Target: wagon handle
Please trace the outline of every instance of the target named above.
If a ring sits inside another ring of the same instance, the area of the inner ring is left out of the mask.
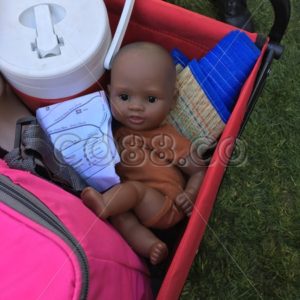
[[[270,40],[272,42],[279,44],[282,38],[283,37],[289,22],[291,9],[290,8],[290,0],[270,0],[271,3],[273,7],[274,13],[274,22],[269,34]]]
[[[261,93],[266,82],[267,77],[270,73],[272,63],[274,59],[280,59],[284,49],[280,42],[284,35],[288,25],[290,17],[290,0],[269,0],[272,4],[274,11],[275,18],[271,29],[269,35],[270,40],[259,71],[253,90],[249,99],[247,109],[241,128],[237,137],[241,137],[247,123],[258,99]]]

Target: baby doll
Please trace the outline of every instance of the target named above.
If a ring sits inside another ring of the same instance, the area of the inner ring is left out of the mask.
[[[111,82],[109,88],[111,110],[113,117],[122,125],[113,133],[120,151],[121,163],[116,167],[122,183],[114,186],[102,194],[89,187],[83,190],[81,197],[84,203],[102,219],[110,218],[113,225],[123,236],[136,252],[141,255],[149,258],[152,264],[157,264],[165,258],[168,252],[167,246],[152,233],[149,228],[165,229],[174,225],[182,219],[185,215],[190,216],[199,185],[203,177],[204,167],[191,153],[191,143],[183,137],[172,127],[164,123],[164,119],[175,103],[175,67],[168,52],[158,45],[144,42],[138,42],[123,47],[114,59],[111,72]],[[189,178],[185,183],[185,173]]]

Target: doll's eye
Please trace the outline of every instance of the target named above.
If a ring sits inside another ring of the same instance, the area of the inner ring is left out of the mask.
[[[148,99],[149,102],[151,103],[155,103],[157,101],[157,97],[153,96],[149,96]]]
[[[121,100],[126,101],[130,98],[129,97],[127,94],[120,94],[119,97]]]

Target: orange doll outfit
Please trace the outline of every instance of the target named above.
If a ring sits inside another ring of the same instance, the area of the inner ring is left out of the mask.
[[[178,209],[174,202],[177,195],[183,192],[185,185],[185,179],[178,166],[184,165],[185,159],[190,154],[191,142],[177,132],[170,124],[165,124],[160,127],[152,130],[136,131],[123,127],[118,128],[114,134],[119,150],[121,161],[116,167],[117,172],[120,177],[122,182],[131,181],[137,181],[143,183],[147,186],[160,191],[165,197],[165,203],[159,213],[146,222],[144,222],[144,226],[162,229],[168,228],[182,219],[184,215],[182,211]]]

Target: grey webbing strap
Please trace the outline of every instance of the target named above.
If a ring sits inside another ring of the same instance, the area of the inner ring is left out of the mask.
[[[38,124],[29,124],[21,134],[21,143],[24,148],[23,153],[19,147],[10,152],[5,156],[5,160],[10,167],[27,170],[40,176],[37,166],[39,159],[42,163],[42,166],[45,170],[50,178],[52,180],[70,188],[76,192],[80,192],[86,185],[76,172],[60,158],[59,152],[55,150],[53,146],[41,128]]]
[[[55,178],[59,178],[62,180],[67,182],[74,190],[78,191],[83,189],[86,185],[76,172],[68,165],[63,161],[61,157],[59,152],[54,150],[54,148],[43,131],[40,126],[36,124],[28,126],[24,131],[22,138],[22,142],[25,148],[25,152],[32,150],[36,152],[41,156],[44,166],[53,174]]]
[[[10,168],[20,169],[22,170],[26,170],[33,173],[37,173],[35,171],[36,164],[33,157],[31,156],[22,157],[21,152],[19,148],[16,148],[11,151],[7,153],[4,157],[4,159],[7,164]]]

